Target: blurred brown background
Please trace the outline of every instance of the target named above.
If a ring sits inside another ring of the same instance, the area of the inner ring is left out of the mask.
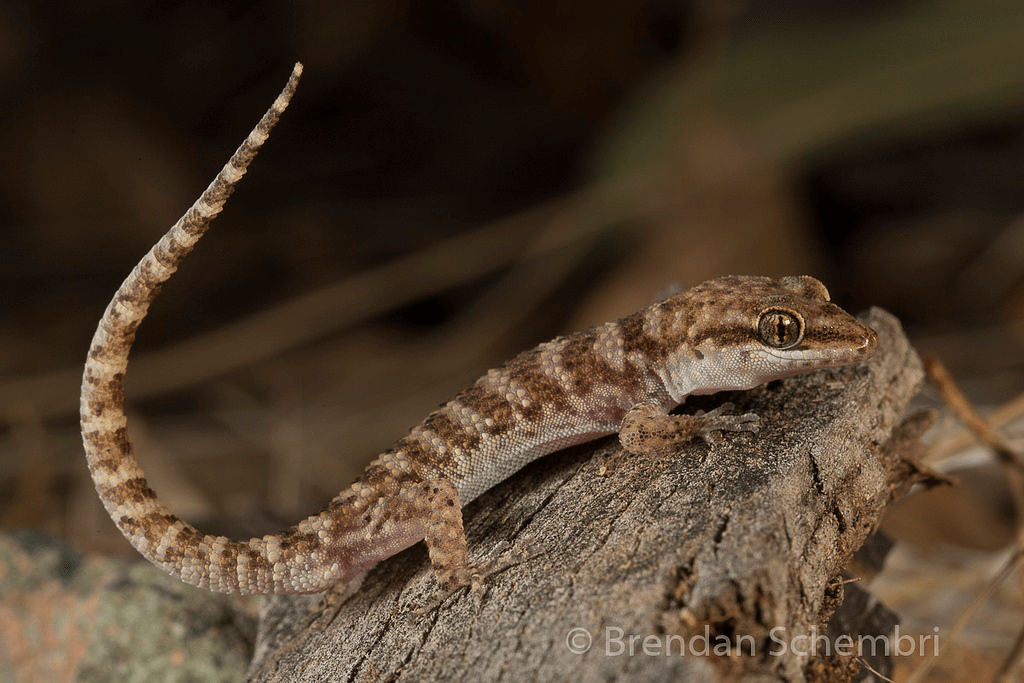
[[[98,3],[87,7],[10,0],[0,10],[0,521],[66,538],[79,550],[132,554],[107,519],[88,480],[76,424],[78,377],[92,331],[114,289],[140,256],[191,203],[270,103],[297,59],[307,68],[294,103],[213,230],[158,299],[138,338],[128,384],[133,435],[154,488],[181,514],[208,530],[242,536],[273,531],[313,511],[349,482],[369,459],[463,385],[517,351],[560,333],[629,314],[672,286],[686,287],[723,273],[812,274],[826,281],[836,302],[853,311],[877,304],[898,314],[923,353],[939,355],[983,409],[1004,404],[1024,389],[1024,8],[1017,0],[529,1],[438,0],[349,3]],[[941,466],[961,471],[965,486],[928,495],[889,530],[929,556],[930,567],[988,562],[1012,540],[1015,515],[1000,473],[983,451],[958,455]],[[950,605],[921,624],[958,615]],[[992,625],[1002,652],[1008,649],[1007,633]]]

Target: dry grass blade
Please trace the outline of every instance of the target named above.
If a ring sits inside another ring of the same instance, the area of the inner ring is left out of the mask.
[[[944,643],[952,642],[970,621],[976,612],[992,595],[998,587],[1005,580],[1015,571],[1019,569],[1024,559],[1024,551],[1018,547],[996,575],[992,579],[985,588],[971,603],[965,610],[943,640]],[[926,660],[906,679],[905,683],[922,683],[948,649],[940,643],[938,654]]]
[[[1008,444],[978,412],[956,383],[942,362],[936,358],[929,358],[925,360],[925,370],[938,388],[949,406],[976,437],[994,451],[1006,468],[1007,479],[1012,491],[1019,519],[1024,518],[1024,476],[1024,456]],[[984,593],[977,598],[965,612],[948,637],[952,638],[969,620],[970,616],[987,598],[1024,556],[1024,534],[1019,526],[1017,532],[1017,550],[1005,568],[989,584]],[[1011,680],[1012,673],[1024,658],[1024,630],[1022,630],[1013,648],[1001,665],[994,679],[997,683]],[[907,681],[923,680],[924,676],[938,658],[930,659],[910,677]]]
[[[993,412],[986,421],[990,428],[998,429],[1023,416],[1024,416],[1024,393],[1007,402]],[[957,436],[951,438],[940,447],[934,450],[932,456],[936,460],[941,460],[963,449],[971,443],[973,437],[968,433],[962,433]]]
[[[1012,448],[978,412],[970,401],[959,388],[948,371],[940,360],[934,357],[925,359],[926,371],[938,388],[949,406],[973,433],[984,443],[991,448],[1004,463],[1011,463],[1024,470],[1024,455]]]
[[[1024,629],[1019,634],[1013,648],[1010,653],[1001,665],[994,678],[995,683],[1012,683],[1015,681],[1019,681],[1021,672],[1024,667]]]
[[[589,199],[575,196],[542,206],[454,238],[283,303],[175,345],[143,356],[133,362],[132,396],[142,398],[181,388],[265,359],[368,318],[501,269],[521,258],[534,258],[559,251],[604,228],[608,222],[591,220],[584,215],[589,209]],[[0,406],[30,405],[43,419],[75,410],[74,389],[81,377],[77,367],[0,385]],[[557,229],[544,232],[542,238],[527,246],[523,244],[536,225],[550,222],[552,214],[557,216]]]

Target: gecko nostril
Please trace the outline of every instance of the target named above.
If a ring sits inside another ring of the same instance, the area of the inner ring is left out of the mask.
[[[868,333],[861,347],[867,352],[872,352],[876,349],[878,342],[877,333],[870,328],[867,329]]]

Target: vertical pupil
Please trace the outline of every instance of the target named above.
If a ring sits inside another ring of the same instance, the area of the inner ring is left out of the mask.
[[[779,345],[786,345],[792,341],[792,337],[794,322],[791,317],[781,314],[777,314],[776,321],[776,332]]]

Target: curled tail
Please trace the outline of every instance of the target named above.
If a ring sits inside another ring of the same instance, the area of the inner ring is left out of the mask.
[[[137,329],[163,282],[171,276],[219,212],[291,100],[303,68],[297,63],[280,95],[202,195],[135,267],[110,302],[95,332],[85,366],[81,395],[81,427],[88,465],[97,490],[111,518],[134,547],[154,564],[189,584],[220,592],[257,593],[312,592],[326,588],[338,579],[319,539],[330,519],[314,516],[282,535],[241,542],[205,534],[173,515],[148,485],[127,437],[123,385],[129,352]]]

